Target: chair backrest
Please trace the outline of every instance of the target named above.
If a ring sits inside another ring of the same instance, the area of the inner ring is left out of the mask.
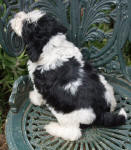
[[[4,0],[3,4],[0,7],[0,43],[7,53],[11,56],[15,57],[21,54],[24,49],[24,45],[22,40],[14,34],[11,29],[9,23],[10,18],[18,11],[25,11],[27,12],[34,9],[40,9],[46,11],[59,19],[68,29],[68,39],[78,46],[82,51],[86,59],[89,59],[95,67],[96,67],[101,71],[109,75],[117,77],[121,77],[126,80],[131,81],[131,68],[127,67],[123,56],[123,49],[125,44],[127,40],[131,42],[131,0],[36,0],[38,1],[32,0]]]

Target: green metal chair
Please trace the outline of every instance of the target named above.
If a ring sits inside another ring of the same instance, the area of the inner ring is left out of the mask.
[[[93,66],[97,68],[99,72],[104,74],[105,76],[113,86],[118,105],[116,109],[116,113],[123,106],[128,115],[128,119],[126,125],[111,128],[97,127],[94,126],[83,130],[83,134],[82,138],[75,142],[65,141],[60,138],[54,137],[45,132],[44,127],[48,122],[56,120],[55,118],[45,106],[39,107],[33,106],[30,102],[28,96],[29,92],[32,88],[32,84],[28,76],[24,76],[15,81],[9,101],[10,107],[6,122],[6,137],[9,148],[9,150],[131,150],[131,68],[126,66],[123,54],[124,47],[127,41],[131,42],[131,0],[37,0],[4,0],[2,6],[0,6],[0,43],[6,52],[11,56],[15,57],[20,55],[24,49],[24,45],[21,39],[13,33],[8,22],[10,19],[16,12],[21,10],[28,11],[38,8],[38,9],[45,10],[59,19],[68,29],[68,39],[75,43],[81,50],[86,60],[90,60]],[[103,31],[100,27],[104,25],[108,26],[110,32]]]

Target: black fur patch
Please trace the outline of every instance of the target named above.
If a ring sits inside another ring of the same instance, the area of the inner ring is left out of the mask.
[[[111,112],[106,112],[102,114],[98,117],[97,115],[97,118],[94,122],[95,125],[100,125],[101,126],[102,125],[106,127],[118,126],[119,125],[125,124],[126,120],[125,116],[123,115],[115,114]]]
[[[66,62],[65,62],[63,66],[56,68],[58,69],[48,71],[44,71],[41,75],[41,70],[36,70],[34,73],[34,81],[35,85],[38,90],[43,96],[43,98],[47,99],[47,104],[48,104],[54,108],[55,108],[55,110],[66,113],[73,111],[75,108],[76,110],[76,103],[75,96],[72,96],[71,93],[64,90],[64,86],[70,82],[74,81],[78,78],[79,74],[79,70],[80,64],[73,58]]]
[[[43,48],[51,38],[51,37],[56,35],[58,33],[66,33],[67,29],[61,24],[57,21],[51,16],[47,15],[45,15],[39,19],[37,23],[29,23],[29,21],[24,21],[23,23],[22,36],[24,41],[26,45],[27,52],[29,56],[29,58],[32,62],[36,62],[38,60]]]
[[[82,80],[82,85],[80,85],[75,95],[72,95],[70,91],[66,91],[64,88],[65,85],[73,81],[77,80],[80,76],[79,69],[80,69],[80,65],[75,58],[73,58],[66,62],[60,67],[54,70],[46,71],[45,70],[42,74],[40,70],[36,70],[34,73],[34,82],[36,87],[43,96],[47,101],[47,103],[57,111],[65,113],[68,113],[74,110],[77,110],[83,108],[89,108],[89,107],[93,108],[94,112],[99,115],[104,112],[109,110],[110,109],[106,102],[104,98],[104,94],[105,90],[104,87],[99,80],[99,78],[97,74],[91,69],[87,70],[85,66],[83,77]]]

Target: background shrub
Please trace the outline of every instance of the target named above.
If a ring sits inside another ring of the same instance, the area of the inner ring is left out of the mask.
[[[27,73],[27,65],[26,67],[27,59],[27,55],[24,53],[20,54],[22,55],[16,58],[11,57],[6,54],[2,48],[1,46],[0,48],[0,133],[1,133],[3,128],[2,124],[3,124],[6,117],[7,112],[9,107],[8,106],[8,102],[9,96],[11,92],[14,81],[22,75],[28,74]]]

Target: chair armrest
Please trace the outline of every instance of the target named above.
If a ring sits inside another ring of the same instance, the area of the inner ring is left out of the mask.
[[[17,113],[19,110],[19,109],[24,102],[26,100],[27,100],[29,92],[32,88],[32,83],[28,75],[24,76],[22,76],[17,79],[14,83],[11,95],[9,99],[9,103],[11,110],[13,113]]]

